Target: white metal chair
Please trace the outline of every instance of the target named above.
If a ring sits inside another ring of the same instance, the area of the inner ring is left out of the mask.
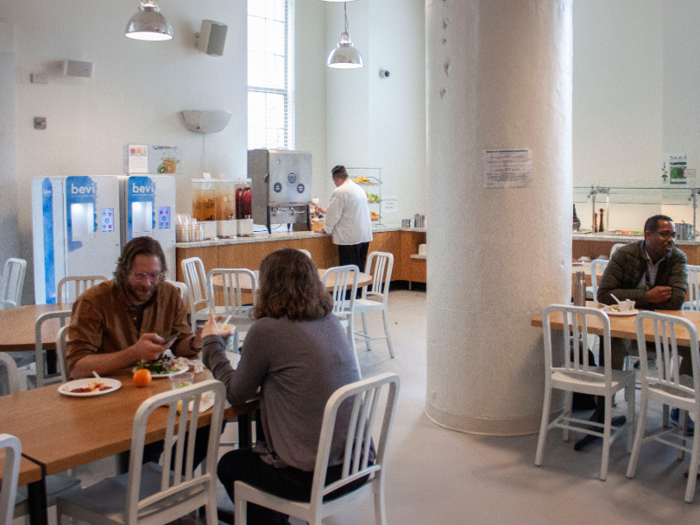
[[[535,462],[538,467],[542,462],[547,433],[551,429],[556,427],[564,429],[564,440],[568,441],[569,430],[575,431],[603,438],[603,449],[600,479],[604,481],[607,475],[610,446],[624,428],[613,429],[611,424],[613,399],[616,392],[624,388],[628,406],[627,425],[626,423],[628,452],[632,447],[632,437],[634,425],[634,411],[635,375],[634,371],[620,371],[611,369],[610,324],[607,314],[595,308],[578,307],[566,305],[550,305],[544,310],[543,321],[545,364],[545,391],[542,417]],[[551,322],[553,313],[562,318],[564,327],[569,326],[573,336],[573,341],[579,341],[579,333],[587,341],[589,321],[603,325],[603,337],[604,367],[589,366],[588,352],[584,350],[582,358],[583,364],[579,364],[578,345],[574,344],[575,350],[572,352],[567,328],[561,338],[562,344],[559,348],[553,349]],[[572,417],[573,392],[601,396],[605,398],[605,415],[604,424]],[[553,388],[565,391],[565,405],[563,413],[549,423]],[[553,364],[563,362],[562,367]]]
[[[205,505],[207,525],[218,525],[216,503],[216,466],[218,458],[219,432],[210,432],[204,473],[196,476],[193,472],[194,447],[198,424],[200,402],[207,393],[214,394],[211,422],[211,429],[221,428],[225,398],[224,384],[215,380],[208,380],[184,388],[167,391],[143,401],[135,416],[132,436],[129,472],[103,481],[82,490],[57,499],[58,524],[64,515],[97,525],[130,524],[157,525],[171,522]],[[142,465],[142,460],[149,416],[160,407],[167,407],[167,422],[162,467],[152,462]],[[179,401],[182,413],[179,419],[177,414]],[[184,464],[186,475],[180,475]],[[178,423],[187,421],[188,415],[190,420],[186,425]],[[176,450],[172,452],[176,440]]]
[[[355,357],[358,372],[361,377],[361,369],[355,343],[354,330],[354,321],[355,305],[359,274],[359,268],[355,265],[346,265],[328,269],[324,274],[322,280],[324,286],[327,287],[330,276],[334,277],[333,283],[332,296],[334,304],[333,313],[340,318],[341,322],[346,329]],[[348,284],[352,287],[348,290]]]
[[[0,450],[5,450],[5,460],[3,472],[3,478],[2,489],[0,492],[0,525],[12,525],[14,514],[14,504],[16,497],[20,467],[21,455],[21,443],[17,437],[7,434],[0,434]]]
[[[599,268],[603,274],[606,267],[610,260],[600,259],[593,259],[590,264],[591,286],[591,290],[593,301],[597,301],[597,297],[598,279],[597,272]]]
[[[382,252],[372,252],[367,259],[366,270],[373,275],[372,290],[368,292],[368,287],[363,287],[361,298],[355,301],[354,310],[356,314],[361,314],[363,331],[354,331],[357,341],[366,343],[367,350],[371,350],[370,341],[386,339],[391,358],[395,358],[389,331],[387,314],[389,290],[394,260],[393,254]],[[375,311],[382,311],[385,336],[381,337],[370,337],[367,326],[366,314]]]
[[[396,374],[388,373],[341,387],[331,396],[326,405],[320,437],[311,493],[310,502],[290,501],[265,492],[241,481],[236,481],[234,485],[235,501],[235,524],[243,525],[247,522],[247,503],[251,502],[305,520],[311,525],[321,525],[323,518],[342,509],[353,509],[356,502],[370,495],[374,496],[375,518],[377,525],[387,525],[384,498],[384,491],[387,448],[395,412],[399,389],[399,378]],[[338,409],[344,401],[352,398],[352,410],[350,423],[347,433],[342,476],[340,480],[324,486]],[[383,385],[389,386],[379,440],[374,442],[376,446],[376,458],[373,465],[368,462],[373,428]],[[369,474],[371,478],[359,488],[335,499],[324,501],[324,497],[347,484]]]
[[[188,288],[186,283],[178,282],[180,281],[165,280],[165,281],[178,289],[180,296],[183,301],[188,301]]]
[[[49,507],[56,505],[56,498],[60,495],[66,494],[80,489],[82,484],[81,480],[66,473],[58,473],[46,477],[46,486],[47,502]],[[20,391],[20,385],[17,368],[12,358],[6,354],[0,352],[0,361],[6,366],[10,389],[9,394],[15,393]],[[29,513],[28,498],[28,491],[26,486],[21,486],[17,488],[13,512],[15,518],[25,516]],[[4,514],[0,512],[0,517]]]
[[[207,278],[204,266],[202,260],[198,257],[192,257],[181,261],[181,265],[182,271],[189,295],[190,315],[191,328],[193,332],[196,330],[197,321],[200,320],[206,321],[208,317],[208,308],[199,308],[202,306],[209,307],[209,302],[206,285]]]
[[[687,412],[692,413],[696,422],[700,420],[700,369],[697,331],[693,323],[681,317],[645,311],[637,315],[636,325],[641,367],[641,396],[638,425],[627,472],[628,479],[634,476],[642,443],[657,441],[679,449],[678,459],[682,459],[685,452],[691,452],[691,457],[688,481],[684,500],[689,503],[694,499],[700,453],[700,439],[694,438],[691,450],[686,445],[685,427],[687,423]],[[680,408],[682,414],[679,427],[668,428],[644,437],[649,400]],[[679,376],[679,360],[677,336],[683,336],[689,334],[693,377]],[[649,374],[644,329],[645,318],[653,322],[657,360],[657,373],[653,375]]]
[[[109,279],[103,276],[69,276],[60,280],[57,291],[57,301],[59,304],[75,302],[80,295],[88,289],[96,285],[109,280]]]
[[[303,253],[309,257],[309,259],[312,259],[312,255],[311,255],[310,251],[309,251],[305,249],[296,249],[299,251]]]
[[[251,270],[243,268],[228,269],[224,268],[216,268],[207,273],[207,292],[209,300],[209,308],[214,308],[216,315],[231,316],[231,322],[236,325],[236,331],[234,335],[233,347],[237,353],[239,347],[239,331],[245,332],[252,326],[253,321],[250,317],[250,311],[255,305],[257,293],[257,278]],[[214,300],[214,287],[213,280],[214,276],[220,276],[222,283],[222,292],[224,305],[217,307]],[[241,288],[241,277],[250,283],[253,300],[253,305],[244,305]]]
[[[43,324],[52,319],[58,319],[61,327],[66,328],[66,320],[69,320],[72,314],[72,310],[60,310],[62,311],[48,312],[43,314],[38,317],[35,325],[35,364],[36,368],[35,373],[30,373],[26,378],[38,388],[51,384],[61,383],[66,381],[64,358],[64,348],[57,348],[56,354],[57,362],[57,373],[50,375],[46,375],[45,364],[45,358],[42,337]],[[63,335],[58,331],[57,336]]]
[[[684,310],[700,311],[700,266],[692,265],[686,265],[688,276],[688,284],[689,300],[683,303],[682,308]]]
[[[0,287],[0,309],[19,306],[21,303],[21,298],[26,270],[26,261],[21,259],[9,258],[5,264],[2,276],[2,283]]]
[[[611,248],[611,249],[609,257],[612,258],[613,254],[620,248],[626,245],[628,243],[615,243]]]

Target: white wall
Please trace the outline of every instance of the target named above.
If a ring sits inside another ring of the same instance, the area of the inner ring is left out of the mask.
[[[425,213],[426,178],[425,169],[425,15],[423,0],[376,0],[371,2],[353,2],[347,4],[349,30],[352,40],[364,59],[365,68],[352,70],[327,69],[327,132],[328,136],[327,173],[336,164],[359,167],[381,167],[383,180],[382,195],[398,196],[398,211],[392,214],[384,213],[385,224],[398,224],[402,218],[408,218],[417,213]],[[342,4],[328,4],[326,39],[328,52],[338,43],[344,26]],[[379,77],[379,69],[387,69],[392,74],[386,80]],[[328,196],[333,188],[329,185],[327,189]]]
[[[5,262],[9,257],[20,257],[17,212],[17,178],[15,166],[14,109],[14,84],[13,80],[14,62],[14,43],[12,27],[7,22],[0,21],[0,160],[0,220],[0,268],[4,267]]]
[[[162,11],[173,26],[175,38],[168,42],[139,42],[125,38],[123,34],[128,20],[138,9],[138,1],[103,2],[26,0],[21,2],[2,0],[2,15],[15,29],[15,113],[16,167],[20,205],[19,216],[21,255],[32,263],[31,235],[30,182],[34,176],[123,174],[124,146],[129,143],[176,146],[182,149],[182,175],[177,176],[177,212],[191,212],[189,179],[199,176],[202,170],[233,175],[247,172],[246,0],[209,0],[202,2],[171,0],[161,3]],[[206,152],[202,163],[202,136],[188,131],[184,126],[180,112],[187,109],[221,109],[233,112],[232,120],[223,132],[206,136]],[[224,57],[216,58],[202,54],[195,47],[195,33],[199,31],[202,19],[212,19],[229,25]],[[92,61],[95,65],[94,77],[88,79],[61,77],[58,64],[65,59]],[[49,74],[49,85],[30,84],[30,73]],[[34,116],[47,117],[47,130],[33,130]],[[25,291],[34,290],[29,270]]]

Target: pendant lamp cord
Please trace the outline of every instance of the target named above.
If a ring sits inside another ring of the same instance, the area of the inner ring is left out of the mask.
[[[345,33],[349,32],[348,31],[348,26],[347,7],[347,2],[344,2],[344,9],[345,27]]]

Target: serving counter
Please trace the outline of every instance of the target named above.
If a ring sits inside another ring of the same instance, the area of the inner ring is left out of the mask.
[[[235,268],[240,267],[257,270],[264,257],[276,250],[287,248],[305,249],[309,251],[315,264],[320,268],[329,268],[338,264],[337,248],[332,242],[331,235],[311,232],[265,233],[245,237],[176,244],[177,280],[184,282],[181,267],[181,260],[191,257],[199,257],[203,262],[206,271],[216,268]],[[369,252],[376,251],[388,252],[394,254],[394,265],[392,281],[426,282],[426,260],[414,258],[410,256],[418,253],[418,246],[426,242],[426,228],[381,227],[373,231],[374,238],[369,247]]]
[[[628,235],[618,234],[611,232],[603,232],[601,233],[574,233],[572,241],[572,258],[577,259],[584,256],[594,259],[601,255],[609,256],[613,244],[634,242],[643,239],[643,235]],[[700,241],[694,240],[676,240],[675,246],[686,254],[688,264],[695,265],[700,265]]]

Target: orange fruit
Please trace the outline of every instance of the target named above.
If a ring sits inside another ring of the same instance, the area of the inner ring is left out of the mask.
[[[151,372],[147,369],[139,369],[134,373],[133,378],[134,383],[136,387],[142,387],[146,386],[151,383],[152,379]]]

